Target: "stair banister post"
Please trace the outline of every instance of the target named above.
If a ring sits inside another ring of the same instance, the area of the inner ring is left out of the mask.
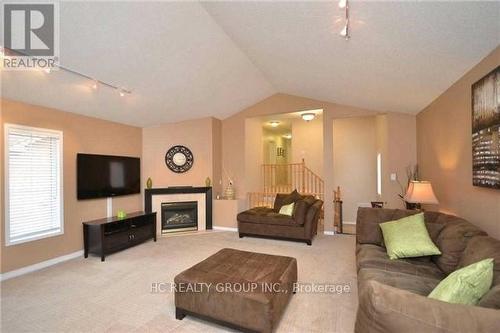
[[[304,193],[305,193],[305,161],[303,157],[302,160],[302,185],[301,192]]]

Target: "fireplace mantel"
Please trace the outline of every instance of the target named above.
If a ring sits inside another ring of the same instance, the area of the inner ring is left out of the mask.
[[[145,212],[152,212],[152,197],[155,195],[182,194],[203,193],[205,194],[206,222],[206,229],[212,229],[212,187],[169,187],[165,188],[159,188],[145,189]]]

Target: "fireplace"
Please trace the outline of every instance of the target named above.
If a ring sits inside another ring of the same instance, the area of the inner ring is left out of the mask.
[[[198,230],[198,220],[197,201],[187,201],[185,202],[177,202],[161,203],[161,227],[162,233],[165,233],[179,231],[183,231]]]

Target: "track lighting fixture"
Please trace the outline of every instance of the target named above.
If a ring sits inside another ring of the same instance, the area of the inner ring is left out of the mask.
[[[41,69],[46,73],[51,73],[54,69],[58,69],[84,78],[89,80],[92,82],[90,86],[95,90],[100,86],[105,86],[112,89],[118,90],[120,96],[122,97],[126,94],[131,94],[132,91],[120,87],[113,84],[102,81],[82,73],[76,70],[71,69],[63,66],[59,64],[54,64],[53,67],[49,67]],[[1,46],[0,47],[0,57],[4,57],[6,55],[18,55],[30,57],[32,56],[29,54]]]
[[[343,28],[340,32],[340,36],[341,36],[347,40],[350,38],[350,21],[349,4],[348,0],[339,0],[339,7],[345,10],[345,24]]]

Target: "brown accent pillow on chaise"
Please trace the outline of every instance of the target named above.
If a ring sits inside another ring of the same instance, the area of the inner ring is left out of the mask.
[[[282,206],[290,204],[302,199],[302,197],[298,192],[296,189],[289,194],[277,194],[275,199],[274,206],[274,211],[278,213]]]

